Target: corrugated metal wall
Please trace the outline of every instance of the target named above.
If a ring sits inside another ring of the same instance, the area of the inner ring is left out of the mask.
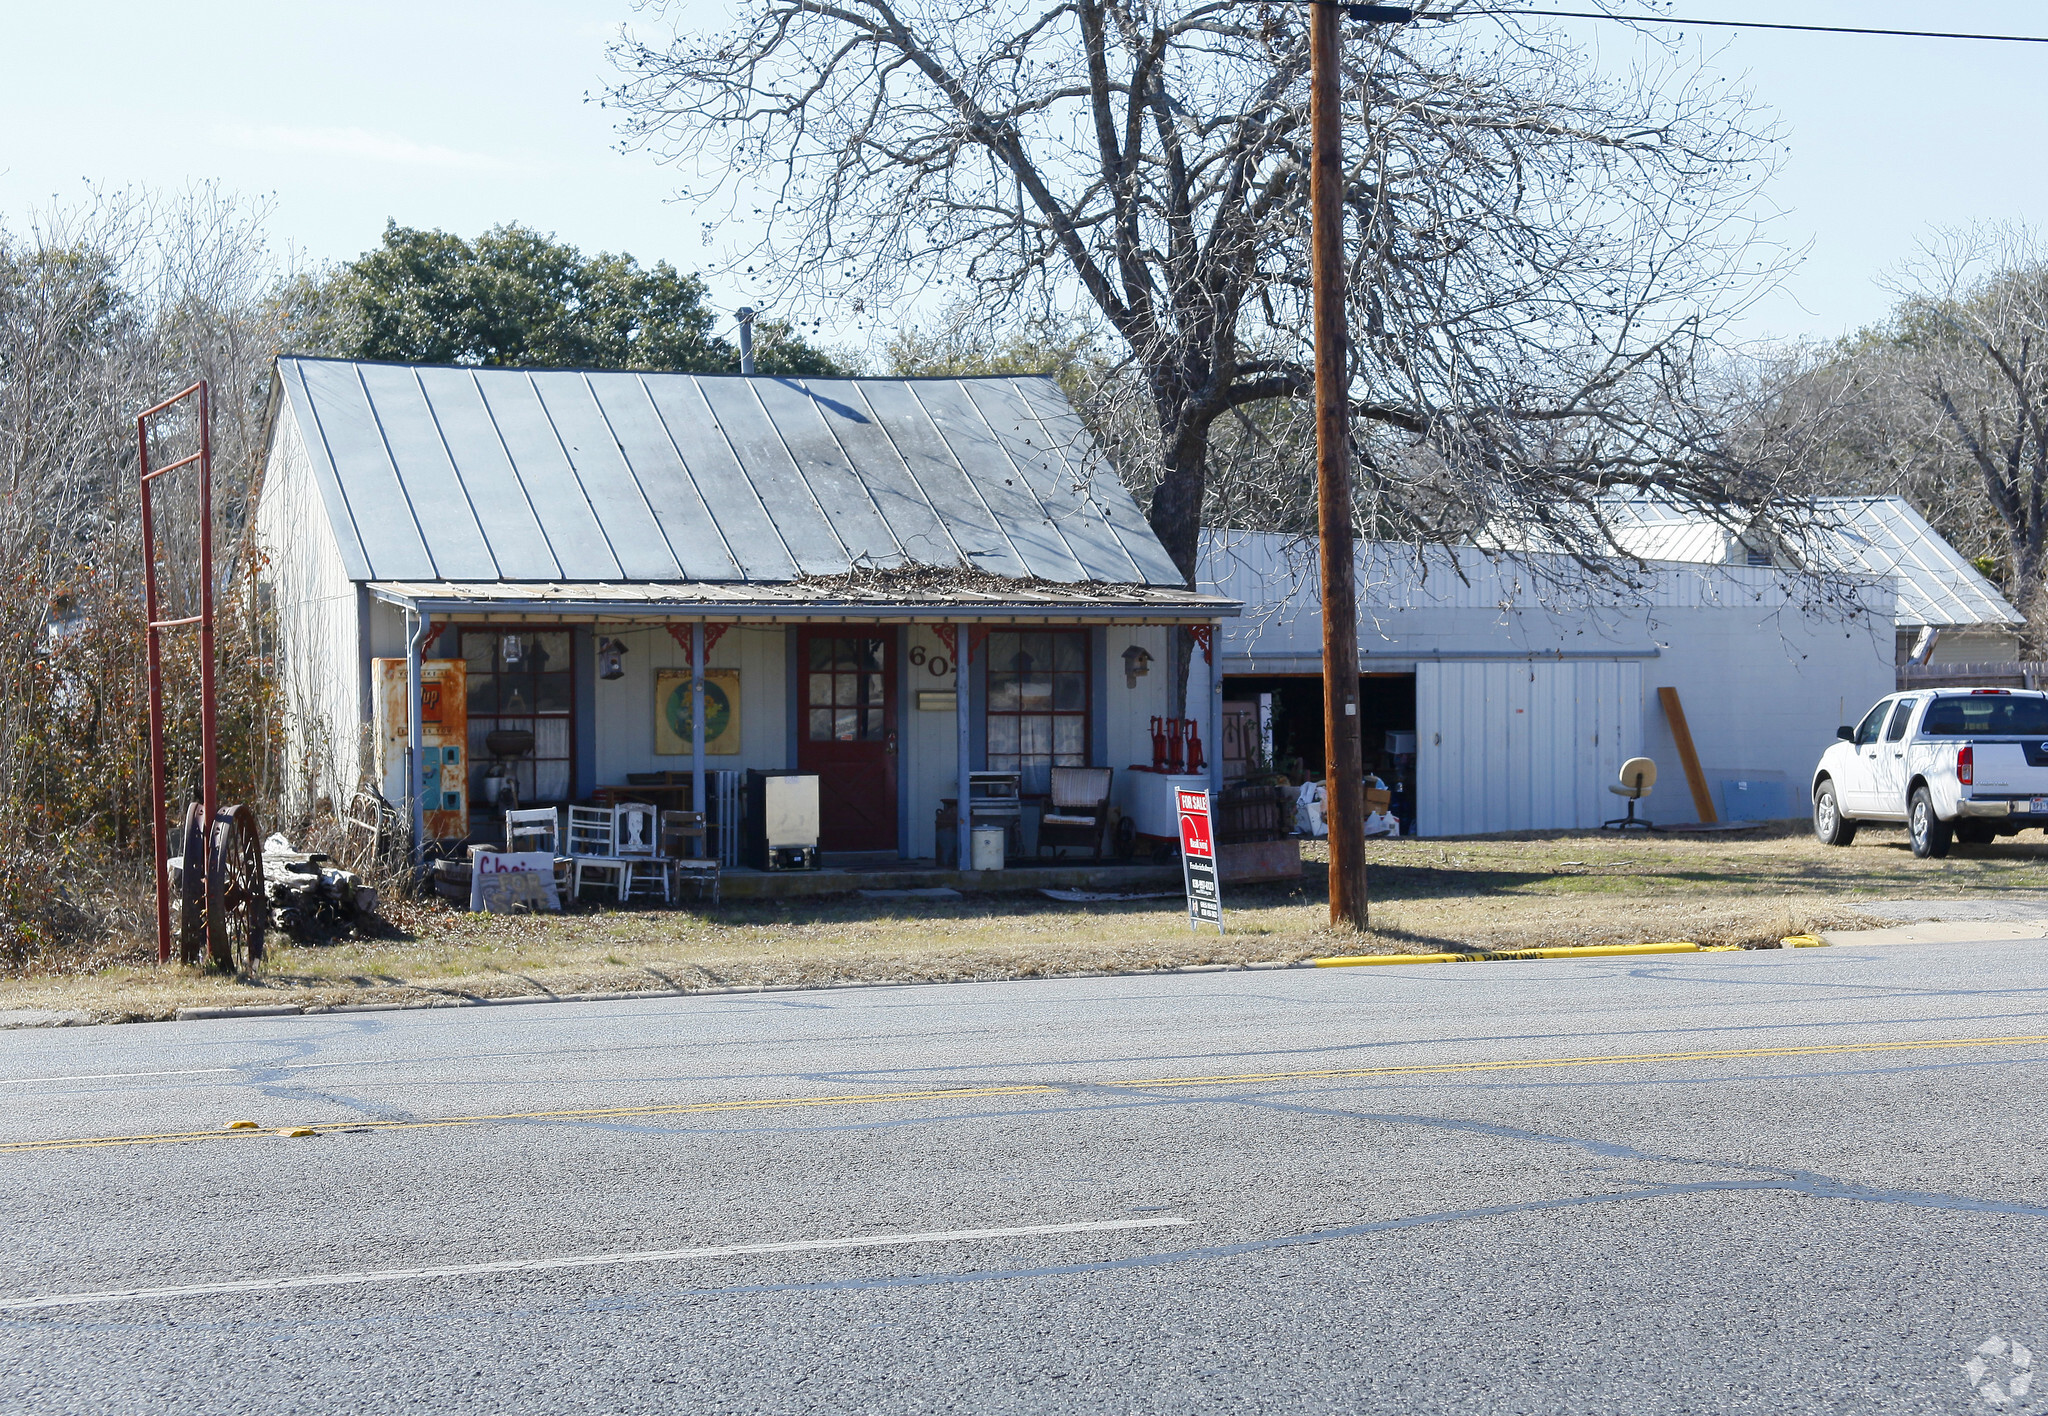
[[[1620,763],[1640,749],[1643,707],[1641,664],[1623,661],[1508,661],[1421,662],[1417,667],[1418,756],[1416,774],[1416,828],[1426,837],[1518,830],[1596,827],[1622,804],[1605,787],[1617,779]]]

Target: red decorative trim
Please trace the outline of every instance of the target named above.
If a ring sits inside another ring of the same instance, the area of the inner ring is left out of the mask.
[[[668,623],[666,627],[670,635],[682,649],[686,667],[694,673],[696,668],[693,655],[691,627],[689,623]],[[704,638],[707,663],[713,648],[726,631],[734,626],[730,623],[704,622]]]
[[[1192,637],[1202,650],[1205,663],[1213,665],[1213,625],[1208,623],[1198,623],[1188,626]]]
[[[985,642],[990,632],[990,628],[982,624],[970,624],[969,629],[969,639],[966,662],[971,663],[977,651]]]
[[[420,658],[425,659],[440,635],[450,626],[450,622],[443,622],[437,626],[430,618],[426,620],[426,631],[421,641]]]
[[[949,622],[943,622],[928,626],[946,647],[948,657],[957,663],[958,657],[957,626]]]

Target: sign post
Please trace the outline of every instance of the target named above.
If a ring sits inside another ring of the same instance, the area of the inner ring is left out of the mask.
[[[1214,922],[1220,935],[1223,931],[1219,881],[1211,816],[1211,792],[1176,789],[1177,806],[1187,902],[1191,929],[1197,929],[1205,922]]]

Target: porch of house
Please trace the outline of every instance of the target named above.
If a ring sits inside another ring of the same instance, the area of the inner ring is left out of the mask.
[[[461,769],[411,784],[422,837],[491,844],[499,834],[497,790],[512,779],[523,805],[557,806],[639,800],[708,814],[706,853],[720,857],[726,900],[802,897],[870,890],[955,890],[978,893],[1067,888],[1123,893],[1178,890],[1179,866],[1153,857],[1176,828],[1145,820],[1140,798],[1171,800],[1168,784],[1220,786],[1220,679],[1198,647],[1184,698],[1204,759],[1199,776],[1154,773],[1154,721],[1171,715],[1175,627],[1192,624],[1204,648],[1233,604],[1183,591],[1101,586],[923,598],[835,596],[804,604],[789,586],[761,605],[762,587],[653,587],[438,586],[376,586],[386,626],[374,639],[407,647],[410,691],[446,672],[462,677],[460,693],[442,692],[440,733],[467,749]],[[742,814],[749,768],[818,778],[818,868],[759,870],[749,855]],[[1109,768],[1110,798],[1100,843],[1040,850],[1038,823],[1055,767]],[[961,822],[956,802],[976,799],[967,778],[982,771],[1014,774],[1019,798],[1001,870],[963,869],[980,812]],[[434,762],[433,743],[419,740],[406,756]],[[508,762],[495,749],[510,741],[521,750]]]

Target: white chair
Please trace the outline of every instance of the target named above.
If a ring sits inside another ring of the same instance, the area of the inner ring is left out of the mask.
[[[570,806],[568,810],[568,855],[575,856],[611,857],[614,853],[614,813],[611,807]]]
[[[552,856],[560,854],[560,820],[554,808],[508,810],[504,814],[504,842],[508,853],[544,852]]]
[[[614,807],[613,858],[623,865],[619,886],[619,899],[624,902],[643,890],[650,894],[658,891],[664,903],[671,901],[671,875],[661,849],[659,809],[646,803],[624,803]]]
[[[616,815],[614,808],[570,806],[568,810],[568,853],[573,859],[571,894],[581,900],[586,876],[594,873],[606,879],[621,902],[626,898],[628,867],[615,850]]]
[[[1625,830],[1632,828],[1656,830],[1649,820],[1635,817],[1636,802],[1649,795],[1657,780],[1657,767],[1654,761],[1646,757],[1635,757],[1626,761],[1619,771],[1620,782],[1609,785],[1609,791],[1628,800],[1626,817],[1603,822],[1603,829]]]

